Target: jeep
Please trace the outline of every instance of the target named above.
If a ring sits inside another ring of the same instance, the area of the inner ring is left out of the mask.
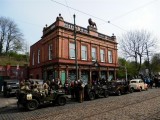
[[[108,82],[108,88],[109,94],[115,94],[119,96],[126,93],[132,93],[133,91],[133,89],[131,89],[128,83],[128,82],[121,80],[115,80]]]
[[[20,90],[18,97],[17,107],[19,108],[21,104],[24,108],[27,108],[29,110],[33,110],[37,109],[40,105],[46,103],[50,103],[54,104],[56,103],[61,106],[65,105],[66,104],[66,100],[65,91],[61,89],[52,91],[47,95],[44,94],[44,92],[37,92],[29,90]]]
[[[104,97],[106,98],[106,96],[107,98],[109,93],[106,85],[102,85],[98,84],[100,85],[93,85],[89,86],[91,85],[86,85],[84,91],[84,95],[86,99],[93,100],[97,97],[97,98]]]

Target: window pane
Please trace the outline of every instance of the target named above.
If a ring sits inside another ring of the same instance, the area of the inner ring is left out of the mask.
[[[50,44],[49,47],[49,60],[52,60],[52,44]]]
[[[38,63],[40,63],[40,50],[38,50]]]
[[[111,63],[113,62],[112,57],[112,51],[108,51],[108,62]]]
[[[71,59],[75,58],[75,44],[74,43],[70,43],[70,58],[73,58]]]
[[[95,61],[96,59],[96,48],[92,48],[92,61]]]
[[[105,57],[104,50],[102,48],[100,51],[101,62],[104,62],[105,61]]]
[[[87,47],[85,46],[81,46],[81,59],[83,60],[87,60]]]

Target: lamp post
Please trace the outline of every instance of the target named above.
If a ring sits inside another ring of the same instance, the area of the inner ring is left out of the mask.
[[[76,71],[76,80],[78,80],[78,68],[77,55],[77,49],[76,36],[76,30],[75,17],[76,17],[74,13],[73,17],[74,19],[74,35],[75,49],[75,57]]]
[[[128,72],[127,74],[128,70],[127,72],[126,61],[125,63],[125,71],[126,77],[126,81],[128,81]]]

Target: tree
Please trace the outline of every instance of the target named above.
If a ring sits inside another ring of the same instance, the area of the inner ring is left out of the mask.
[[[125,34],[123,34],[121,39],[120,40],[120,47],[123,52],[126,56],[126,57],[133,58],[134,58],[135,62],[135,67],[136,67],[138,72],[140,71],[142,62],[142,58],[146,55],[147,55],[148,51],[151,51],[154,46],[155,48],[156,43],[156,39],[150,34],[152,33],[150,33],[145,30],[140,30],[142,31],[136,30],[134,31],[130,31]]]
[[[20,31],[16,23],[12,20],[8,18],[2,17],[0,17],[0,53],[1,55],[4,49],[5,53],[8,53],[10,51],[17,51],[22,50],[23,46],[24,38],[23,40],[23,35]]]
[[[124,58],[118,58],[119,68],[117,75],[119,78],[125,78],[126,77],[126,73],[127,71],[127,76],[128,80],[136,76],[138,75],[136,74],[138,74],[136,69],[135,66],[135,62],[131,61],[126,61],[126,59]]]
[[[151,59],[151,68],[154,74],[158,74],[156,73],[160,72],[160,53],[153,55],[153,57]]]

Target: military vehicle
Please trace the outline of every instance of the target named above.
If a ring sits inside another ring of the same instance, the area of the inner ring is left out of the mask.
[[[128,82],[121,80],[114,80],[109,82],[108,83],[108,88],[109,94],[114,94],[119,96],[126,93],[132,93],[133,91],[133,90],[128,83]]]
[[[86,85],[84,89],[84,95],[86,99],[93,100],[96,98],[105,97],[105,98],[109,96],[109,91],[108,93],[107,85],[93,85],[89,86],[91,85]]]
[[[61,106],[65,105],[67,100],[67,98],[65,94],[65,91],[63,89],[53,90],[49,91],[47,95],[43,90],[38,92],[36,91],[25,89],[22,90],[20,90],[18,96],[17,95],[18,100],[17,105],[18,109],[21,105],[22,106],[28,109],[29,110],[33,110],[37,109],[40,105],[47,103],[57,104]]]

